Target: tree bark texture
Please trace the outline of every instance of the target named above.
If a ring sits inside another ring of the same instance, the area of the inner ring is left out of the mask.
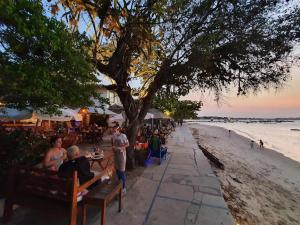
[[[160,70],[155,77],[153,82],[150,85],[147,91],[147,96],[138,102],[133,99],[131,92],[131,88],[128,86],[127,81],[130,74],[127,72],[130,66],[130,61],[134,46],[131,46],[133,42],[130,30],[127,30],[122,37],[118,40],[117,47],[114,53],[110,59],[108,64],[104,65],[98,61],[97,63],[97,67],[100,72],[102,72],[111,78],[116,82],[114,91],[115,90],[118,95],[123,106],[129,123],[126,129],[126,133],[129,141],[129,145],[127,152],[127,168],[131,169],[135,168],[135,164],[134,147],[136,141],[136,137],[138,130],[144,119],[151,104],[156,92],[160,89],[164,82],[164,79],[166,79],[166,72],[168,72],[166,69],[170,62],[166,60]]]

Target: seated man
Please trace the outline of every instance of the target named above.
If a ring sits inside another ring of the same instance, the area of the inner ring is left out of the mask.
[[[154,151],[155,151],[159,150],[161,145],[161,141],[159,135],[159,131],[156,129],[153,133],[153,134],[150,139],[149,143],[149,147]]]
[[[162,148],[162,143],[161,139],[159,135],[159,131],[157,130],[155,130],[149,142],[149,147],[151,152],[151,156],[157,157],[161,157],[162,159],[167,152],[167,150],[166,148]]]
[[[68,161],[63,163],[59,168],[59,176],[68,178],[73,176],[72,175],[73,171],[76,170],[78,174],[79,181],[81,185],[94,177],[94,173],[90,171],[90,164],[88,160],[85,156],[81,156],[80,153],[78,146],[73,145],[67,149],[67,153]]]

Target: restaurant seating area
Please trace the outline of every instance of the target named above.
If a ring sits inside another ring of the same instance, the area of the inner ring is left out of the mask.
[[[105,185],[106,180],[111,178],[115,175],[114,154],[111,147],[112,126],[119,123],[111,120],[111,116],[91,114],[83,111],[82,118],[79,122],[75,118],[61,119],[60,121],[46,120],[32,122],[19,120],[9,121],[5,120],[0,122],[1,132],[13,135],[18,132],[26,134],[22,137],[40,138],[45,143],[50,143],[53,137],[60,137],[62,140],[61,148],[67,149],[71,146],[75,145],[79,146],[81,154],[87,158],[90,165],[91,170],[97,174],[93,179],[85,184],[76,184],[77,180],[75,173],[70,180],[58,176],[57,171],[49,171],[44,169],[41,160],[38,164],[37,159],[42,160],[45,154],[47,149],[43,151],[38,151],[40,155],[34,161],[27,163],[25,167],[17,165],[10,167],[9,172],[15,174],[4,187],[5,187],[4,193],[0,191],[0,195],[4,194],[5,200],[5,208],[3,216],[5,222],[9,220],[13,213],[12,207],[15,204],[31,208],[47,205],[46,210],[52,207],[65,208],[69,213],[69,224],[74,225],[80,208],[83,204],[83,211],[82,224],[86,224],[86,214],[85,210],[88,205],[95,204],[100,206],[102,215],[101,224],[105,225],[106,204],[116,197],[119,197],[119,211],[122,205],[121,198],[122,198],[120,182]],[[156,153],[156,149],[151,148],[152,144],[152,137],[155,135],[159,150],[164,149],[168,138],[175,128],[169,119],[159,120],[153,121],[148,119],[143,126],[139,128],[134,149],[136,166],[145,166],[152,161],[151,157],[157,157]],[[80,194],[94,182],[100,182],[101,184],[95,191],[91,192],[86,197]],[[159,164],[165,159],[166,154],[158,156]],[[30,151],[30,146],[26,145],[27,151]],[[0,155],[4,153],[4,159],[6,153],[2,151]],[[22,146],[19,146],[20,150],[22,152]],[[29,199],[33,199],[32,203]]]

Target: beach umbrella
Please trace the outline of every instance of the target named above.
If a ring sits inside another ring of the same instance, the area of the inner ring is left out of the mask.
[[[120,120],[125,120],[122,114],[121,113],[119,114],[114,115],[110,118],[113,120],[119,121]]]
[[[152,108],[147,111],[153,115],[153,119],[168,119],[169,117],[164,114],[164,113],[157,109],[153,108]]]
[[[32,110],[24,109],[26,110],[20,110],[13,108],[4,107],[0,109],[0,120],[4,121],[21,120],[29,119],[33,117],[33,113]]]
[[[155,118],[153,117],[155,116],[151,113],[147,113],[144,119],[146,120],[151,119]]]
[[[116,104],[114,104],[110,106],[109,105],[108,109],[118,114],[121,114],[124,110],[123,106]]]
[[[122,118],[124,121],[126,119],[126,115],[124,111],[123,112],[112,117],[112,119],[116,119],[117,120]],[[146,120],[149,119],[153,119],[154,117],[155,116],[151,113],[147,113],[144,119]]]
[[[87,111],[90,113],[100,114],[109,115],[117,115],[117,113],[115,113],[110,110],[104,108],[103,110],[101,107],[86,107]]]
[[[28,109],[24,110],[20,110],[13,108],[2,108],[0,111],[0,120],[7,121],[16,120],[20,120],[23,122],[36,122],[36,120],[61,121],[69,121],[71,120],[82,121],[82,115],[78,114],[76,110],[74,110],[67,108],[62,108],[58,110],[62,113],[58,115],[50,115],[43,113],[40,111],[33,112],[32,110],[28,110]]]
[[[111,117],[110,117],[108,122],[112,127],[113,123],[114,122],[119,122],[117,123],[122,124],[125,120],[124,115],[123,117],[122,113],[114,115]]]
[[[57,121],[61,121],[61,122],[73,120],[78,121],[82,121],[82,115],[81,115],[75,110],[65,107],[58,110],[62,113],[61,114],[55,115],[51,115],[45,114],[41,112],[37,112],[35,113],[37,118],[40,120]]]

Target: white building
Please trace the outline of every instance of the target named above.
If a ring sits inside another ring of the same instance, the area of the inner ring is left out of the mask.
[[[100,93],[101,97],[106,98],[109,100],[111,106],[112,105],[120,105],[120,106],[122,105],[120,100],[117,94],[113,91],[108,90],[105,88],[100,86],[99,88],[98,86],[97,92]]]

